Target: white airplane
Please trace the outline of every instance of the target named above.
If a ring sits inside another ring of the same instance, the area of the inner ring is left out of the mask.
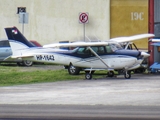
[[[134,40],[138,40],[144,38],[152,37],[155,35],[151,34],[148,34],[149,33],[145,34],[141,34],[127,37],[121,37],[113,38],[109,40],[106,40],[106,42],[115,42],[113,43],[117,44],[115,43],[120,44],[116,46],[120,46],[119,45],[125,49],[135,50],[139,51],[139,50],[135,44],[133,42]],[[132,70],[136,73],[140,73],[144,72],[147,68],[148,64],[147,66],[147,60],[148,56],[146,54],[146,58],[144,55],[143,60],[143,62],[142,62],[140,67],[136,69]],[[84,68],[78,67],[76,67],[72,65],[73,66],[64,66],[66,70],[67,68],[69,73],[69,74],[74,75],[80,74],[79,73],[79,72],[84,70]],[[60,46],[59,42],[58,44],[53,43],[55,44],[44,45],[43,47],[47,47],[45,48],[49,47],[51,48],[60,47]],[[92,42],[90,41],[95,42],[100,42],[102,41],[97,38],[97,40],[93,39],[95,40],[92,40],[88,37],[86,36],[88,40],[88,41]],[[74,47],[74,44],[67,44],[69,46],[73,46],[70,48],[74,48],[77,46],[75,45]],[[143,54],[145,54],[146,50],[142,50],[144,51]],[[65,48],[66,43],[62,48],[64,47],[65,49],[66,47]],[[107,76],[111,76],[113,75],[109,75]],[[74,42],[76,42],[75,40]]]
[[[8,38],[13,40],[9,40],[10,45],[13,53],[14,54],[7,59],[17,59],[28,60],[38,62],[42,62],[60,64],[67,66],[69,66],[69,69],[72,69],[72,66],[74,66],[82,69],[83,68],[86,73],[85,76],[86,79],[91,79],[93,71],[98,70],[107,70],[109,76],[113,76],[114,74],[114,70],[123,72],[124,73],[124,77],[127,79],[131,78],[131,73],[130,71],[139,67],[142,62],[144,57],[149,57],[149,54],[135,50],[129,50],[123,49],[120,45],[115,42],[111,42],[107,41],[103,42],[85,42],[65,43],[61,43],[49,45],[47,45],[43,47],[37,47],[29,46],[27,42],[23,39],[15,39],[17,35],[21,35],[24,37],[16,27],[11,27],[13,28],[5,28],[7,36],[11,36]],[[57,47],[57,46],[66,47],[74,46],[77,47],[73,50],[64,50],[49,48],[47,47],[54,47],[52,46]],[[142,37],[144,38],[151,37],[155,36],[152,34],[146,34]],[[132,37],[134,41],[135,37]],[[137,35],[136,37],[138,40]],[[130,36],[129,39],[130,41]]]

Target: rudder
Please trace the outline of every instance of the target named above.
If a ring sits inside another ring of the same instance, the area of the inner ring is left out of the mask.
[[[21,42],[29,47],[35,47],[35,45],[34,45],[26,39],[20,31],[15,27],[10,27],[12,28],[5,28],[6,34],[9,40],[14,40],[20,42]]]

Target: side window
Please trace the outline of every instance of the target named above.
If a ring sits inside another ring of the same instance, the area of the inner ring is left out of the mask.
[[[105,53],[104,47],[102,46],[93,46],[92,48],[97,54],[101,54]]]
[[[98,50],[97,53],[100,54],[104,54],[105,52],[104,48],[105,47],[101,46],[99,48],[98,46]]]
[[[80,47],[77,52],[77,54],[89,54],[90,52],[90,50],[88,48],[84,47]]]
[[[90,48],[94,49],[92,50],[97,53],[98,51],[98,47],[94,46]]]
[[[83,54],[84,53],[84,49],[86,48],[82,47],[78,49],[77,54]]]
[[[106,48],[106,52],[108,53],[112,53],[113,52],[111,48],[111,46],[107,45]]]
[[[90,54],[90,51],[87,47],[84,51],[84,54]]]
[[[8,40],[4,41],[0,41],[0,47],[10,47],[9,42]]]

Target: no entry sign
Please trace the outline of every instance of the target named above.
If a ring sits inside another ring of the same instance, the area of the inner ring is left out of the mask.
[[[88,23],[88,13],[80,13],[79,16],[79,22],[82,23]]]

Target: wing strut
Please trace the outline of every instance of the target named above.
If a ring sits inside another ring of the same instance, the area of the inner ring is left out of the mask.
[[[104,65],[109,69],[109,67],[98,54],[90,47],[88,47],[91,52],[99,59],[100,59],[101,62],[105,64]]]

